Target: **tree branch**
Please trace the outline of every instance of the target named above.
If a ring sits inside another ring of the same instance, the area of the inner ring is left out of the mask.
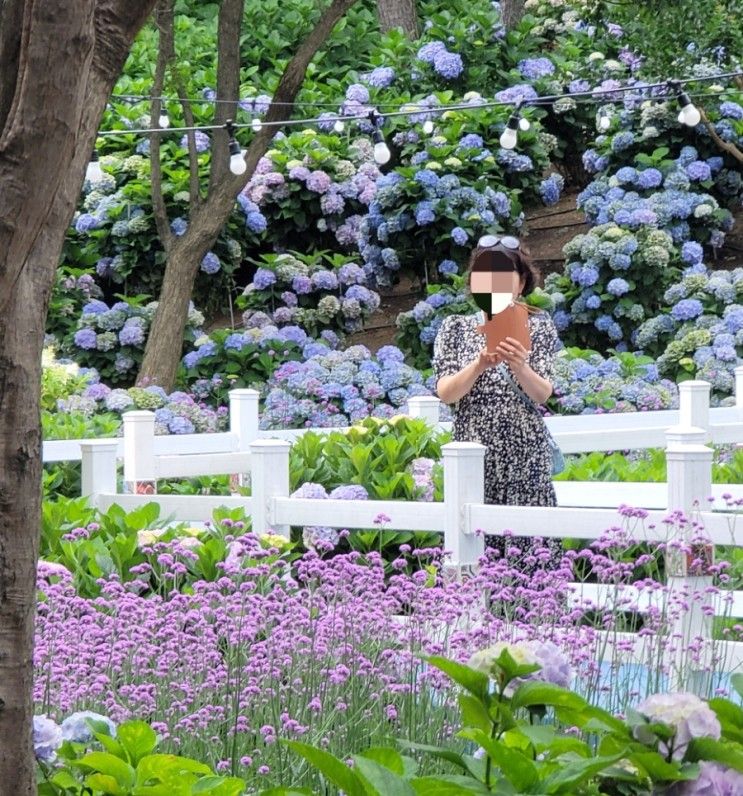
[[[167,67],[174,55],[174,0],[161,0],[160,6],[156,11],[156,22],[159,32],[159,48],[153,84],[150,117],[152,126],[158,125],[162,104],[159,98],[162,95]],[[172,243],[173,235],[169,224],[162,187],[162,171],[160,155],[161,134],[153,132],[150,136],[151,191],[153,213],[161,244],[167,254]]]
[[[214,123],[223,125],[229,119],[235,119],[240,87],[240,37],[244,8],[244,0],[223,0],[219,13],[218,41],[217,98],[221,100],[230,100],[235,102],[220,102],[215,105]],[[214,130],[209,185],[209,191],[218,183],[223,180],[228,171],[228,138],[226,131]]]
[[[195,131],[187,131],[189,154],[189,182],[190,208],[191,212],[201,206],[201,197],[198,160],[198,154],[196,147]],[[184,114],[185,126],[194,128],[195,122],[186,86],[180,74],[176,74],[174,80]]]
[[[17,32],[26,30],[23,21],[25,3],[21,0],[0,0],[0,132],[3,128],[11,108],[18,80],[18,66],[21,47],[21,38]]]
[[[702,121],[707,129],[712,139],[721,150],[729,154],[739,162],[743,164],[743,153],[733,144],[725,141],[720,137],[715,128],[708,118],[705,112],[701,107],[697,106],[701,116]]]

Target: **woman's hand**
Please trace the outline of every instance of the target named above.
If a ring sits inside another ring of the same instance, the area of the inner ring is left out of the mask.
[[[489,353],[485,347],[480,352],[478,359],[476,360],[477,364],[477,371],[478,375],[482,375],[486,370],[497,365],[501,361],[502,357],[495,353]]]
[[[526,360],[529,353],[520,342],[511,337],[508,337],[496,346],[497,355],[507,362],[515,375],[521,373],[526,367]]]

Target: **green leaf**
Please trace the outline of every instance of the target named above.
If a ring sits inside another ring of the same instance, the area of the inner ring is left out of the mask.
[[[118,784],[124,788],[130,788],[134,785],[135,779],[135,773],[133,767],[121,759],[107,752],[94,751],[89,753],[78,761],[73,761],[76,765],[92,769],[97,773],[103,774],[114,778]]]
[[[343,762],[328,752],[298,741],[286,741],[287,745],[304,758],[313,766],[319,770],[326,778],[343,790],[350,796],[366,796],[365,788],[357,775]]]
[[[88,786],[109,796],[126,796],[130,793],[129,789],[122,788],[113,776],[97,773],[86,776],[85,782]]]
[[[157,744],[157,735],[148,724],[142,721],[128,721],[119,726],[117,730],[117,738],[129,756],[132,765],[137,766],[140,760],[154,750]]]
[[[690,776],[688,771],[682,771],[679,763],[668,763],[659,753],[650,751],[639,751],[628,754],[627,758],[639,768],[645,772],[653,781],[660,782],[666,781],[667,782],[680,781],[694,779],[698,776],[698,768],[696,774]]]
[[[385,766],[375,761],[360,755],[353,755],[354,769],[362,779],[374,788],[379,796],[415,796],[416,792],[408,782]]]
[[[470,694],[466,693],[460,693],[458,699],[461,715],[462,725],[466,727],[472,727],[480,729],[489,733],[492,726],[492,721],[487,710],[481,701]]]
[[[486,795],[493,793],[484,784],[470,778],[455,775],[447,776],[440,775],[436,777],[423,777],[410,780],[410,784],[418,795],[425,796],[458,796],[469,793]],[[506,794],[501,789],[498,794]]]
[[[191,789],[191,794],[208,794],[208,796],[240,796],[244,793],[246,785],[245,780],[235,777],[225,777],[216,775],[201,778]]]
[[[477,729],[466,729],[458,733],[459,737],[467,738],[476,742],[482,747],[505,776],[518,791],[529,791],[539,780],[538,771],[534,763],[522,753],[508,748],[504,743],[493,739],[487,734]]]
[[[607,757],[590,758],[586,760],[575,760],[561,765],[557,771],[546,779],[543,786],[546,794],[565,794],[571,796],[575,793],[575,787],[589,779],[626,755],[624,750],[618,754]]]
[[[484,674],[465,665],[440,656],[423,656],[424,660],[444,672],[453,680],[483,702],[488,703],[488,694],[489,678]]]
[[[723,733],[723,737],[743,743],[743,708],[735,704],[728,700],[719,698],[714,698],[709,700],[708,705],[716,714],[721,724]]]
[[[743,772],[743,746],[731,742],[719,741],[709,738],[695,738],[690,742],[685,755],[685,759],[691,762],[706,760],[717,762],[734,769]]]
[[[376,762],[401,776],[405,774],[403,759],[399,752],[392,748],[376,747],[364,751],[359,755],[365,758]]]
[[[515,692],[511,700],[512,707],[516,708],[542,705],[563,707],[578,711],[588,706],[586,700],[571,691],[550,683],[535,681],[522,683]]]

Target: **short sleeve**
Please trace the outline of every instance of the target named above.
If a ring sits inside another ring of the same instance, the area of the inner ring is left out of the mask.
[[[560,346],[559,339],[555,325],[548,313],[543,312],[534,317],[534,324],[532,334],[532,350],[528,362],[533,371],[546,380],[553,382],[555,359]]]
[[[458,316],[451,315],[445,318],[435,338],[432,365],[436,382],[443,377],[455,374],[463,367],[461,361],[461,344],[463,334],[461,320]]]

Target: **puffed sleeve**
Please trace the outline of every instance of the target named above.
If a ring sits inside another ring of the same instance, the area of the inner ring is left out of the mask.
[[[554,367],[557,352],[560,346],[558,333],[550,315],[542,311],[539,315],[535,316],[532,331],[532,350],[528,359],[529,366],[540,376],[552,382],[554,378]]]
[[[461,320],[458,316],[452,315],[445,318],[438,332],[434,342],[434,350],[432,364],[436,381],[443,377],[455,374],[467,363],[461,363],[461,347],[462,333]]]

